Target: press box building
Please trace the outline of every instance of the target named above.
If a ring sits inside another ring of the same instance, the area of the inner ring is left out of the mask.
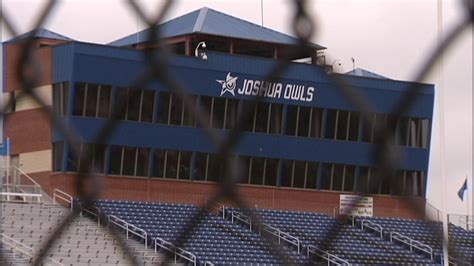
[[[338,207],[341,194],[352,194],[359,191],[373,194],[374,216],[417,217],[407,204],[411,198],[424,207],[426,189],[434,95],[433,85],[422,84],[412,107],[398,120],[393,143],[402,156],[396,182],[402,184],[401,189],[394,189],[395,185],[385,181],[369,186],[380,179],[375,176],[377,159],[373,157],[375,127],[384,125],[403,94],[412,83],[390,79],[359,69],[346,74],[331,73],[321,56],[326,48],[313,43],[309,50],[290,58],[288,51],[296,45],[296,38],[208,8],[203,8],[161,24],[162,34],[167,45],[174,53],[169,66],[170,72],[184,85],[196,106],[204,109],[211,115],[210,128],[225,136],[234,125],[242,110],[251,110],[253,117],[244,123],[244,135],[234,151],[243,165],[239,191],[252,205],[269,208],[317,211],[331,213]],[[141,88],[130,88],[130,84],[147,66],[145,51],[156,48],[156,44],[147,41],[149,30],[138,32],[105,45],[80,42],[42,28],[34,36],[36,48],[34,54],[41,62],[40,86],[34,89],[80,137],[83,151],[86,147],[94,151],[93,162],[105,182],[102,198],[201,204],[217,190],[216,182],[224,173],[214,145],[198,125],[192,111],[187,109],[173,90],[156,81]],[[18,59],[20,42],[27,35],[14,38],[4,43],[4,97],[14,101],[12,108],[5,114],[4,135],[10,142],[10,161],[32,176],[49,194],[56,187],[74,194],[74,176],[82,162],[73,155],[63,136],[44,113],[44,108],[27,97],[19,98],[21,88],[14,72]],[[359,112],[330,80],[333,75],[341,76],[373,105],[375,113],[371,114],[375,126],[370,130],[363,130]],[[107,122],[120,95],[126,95],[128,100],[114,133],[102,143],[93,142],[99,131]],[[309,63],[293,62],[277,81],[269,84],[263,80],[279,58],[297,60],[307,58]],[[250,101],[259,89],[265,92],[264,101],[255,105]],[[195,50],[200,42],[205,42],[206,60],[201,56],[195,57]]]

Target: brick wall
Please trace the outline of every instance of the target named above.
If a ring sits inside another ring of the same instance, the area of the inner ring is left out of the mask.
[[[213,183],[184,181],[178,180],[152,179],[125,177],[103,176],[103,184],[104,189],[101,198],[106,199],[181,203],[201,205],[212,197],[217,189],[217,185]],[[298,189],[284,188],[259,187],[247,185],[239,185],[238,192],[249,207],[272,208],[277,209],[322,212],[332,216],[334,209],[339,206],[339,193],[333,192],[313,191]],[[374,197],[374,216],[397,217],[423,219],[425,199],[417,197],[414,201],[407,198],[378,195]],[[76,196],[73,188],[74,180],[74,174],[68,174],[56,173],[51,175],[47,190],[51,192],[53,188],[59,188]],[[414,202],[419,208],[421,215],[416,211],[412,209]]]

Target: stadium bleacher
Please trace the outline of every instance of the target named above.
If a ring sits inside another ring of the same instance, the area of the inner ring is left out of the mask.
[[[184,244],[182,248],[194,254],[200,263],[210,262],[221,265],[225,264],[229,265],[246,263],[257,264],[275,265],[280,263],[277,257],[273,256],[269,250],[269,243],[250,231],[220,217],[210,214],[206,214],[193,233],[190,233],[189,240]],[[103,200],[98,203],[104,212],[110,215],[114,215],[131,223],[149,232],[152,238],[160,238],[170,242],[175,242],[179,234],[185,226],[199,210],[197,207],[188,205],[157,203],[129,202],[125,201],[109,201]],[[286,247],[282,247],[286,252],[288,257],[296,264],[303,264],[307,262],[306,257]]]
[[[442,223],[433,221],[424,221],[409,219],[376,217],[365,218],[359,218],[359,222],[364,219],[369,220],[379,225],[383,228],[384,234],[388,235],[392,232],[397,232],[423,243],[433,248],[433,250],[437,257],[441,257],[443,246],[443,242]],[[455,259],[472,264],[474,264],[474,231],[467,231],[460,227],[452,224],[448,224],[450,250],[455,251],[456,257]]]
[[[433,262],[425,257],[411,252],[401,247],[374,236],[374,235],[340,222],[326,215],[318,213],[274,210],[256,209],[255,213],[261,217],[265,223],[272,225],[300,239],[306,248],[310,245],[315,246],[347,261],[352,264],[402,264],[411,263],[432,264]],[[228,209],[229,214],[236,209]]]
[[[9,245],[2,243],[2,251],[7,257],[2,259],[2,266],[7,260],[9,265],[30,265],[35,254],[40,252],[39,248],[58,225],[64,217],[70,210],[59,205],[47,204],[27,204],[2,202],[1,206],[2,216],[2,242],[10,240]],[[77,217],[61,234],[59,239],[53,245],[45,261],[46,265],[125,265],[127,262],[124,251],[120,248],[116,240],[95,222],[84,217]],[[145,265],[156,264],[163,260],[163,254],[157,254],[137,241],[129,239],[127,243],[139,260]],[[24,250],[30,251],[22,254],[18,251],[20,246]]]

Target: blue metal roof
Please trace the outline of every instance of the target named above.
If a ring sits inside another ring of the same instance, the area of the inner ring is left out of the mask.
[[[364,69],[360,68],[357,68],[353,70],[346,73],[344,74],[348,75],[364,77],[379,79],[390,79],[386,77]]]
[[[218,36],[241,39],[289,45],[295,45],[299,40],[292,36],[278,32],[273,30],[238,18],[206,7],[205,7],[161,24],[161,37],[167,38],[197,33]],[[150,28],[109,43],[110,45],[119,46],[126,46],[146,42],[148,38]],[[316,49],[324,49],[325,47],[312,43]]]
[[[33,30],[17,36],[11,39],[6,41],[5,43],[9,43],[28,38],[28,37],[39,38],[40,38],[69,41],[74,41],[74,40],[70,38],[52,31],[42,28],[38,28],[37,30]]]

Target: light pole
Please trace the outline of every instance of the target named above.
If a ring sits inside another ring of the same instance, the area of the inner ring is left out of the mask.
[[[205,48],[206,48],[206,44],[203,40],[202,42],[199,42],[195,49],[195,57],[198,57],[198,52],[200,51],[198,51],[200,47]],[[203,59],[205,59],[204,57],[203,55]],[[205,56],[206,58],[208,57],[206,56]]]

